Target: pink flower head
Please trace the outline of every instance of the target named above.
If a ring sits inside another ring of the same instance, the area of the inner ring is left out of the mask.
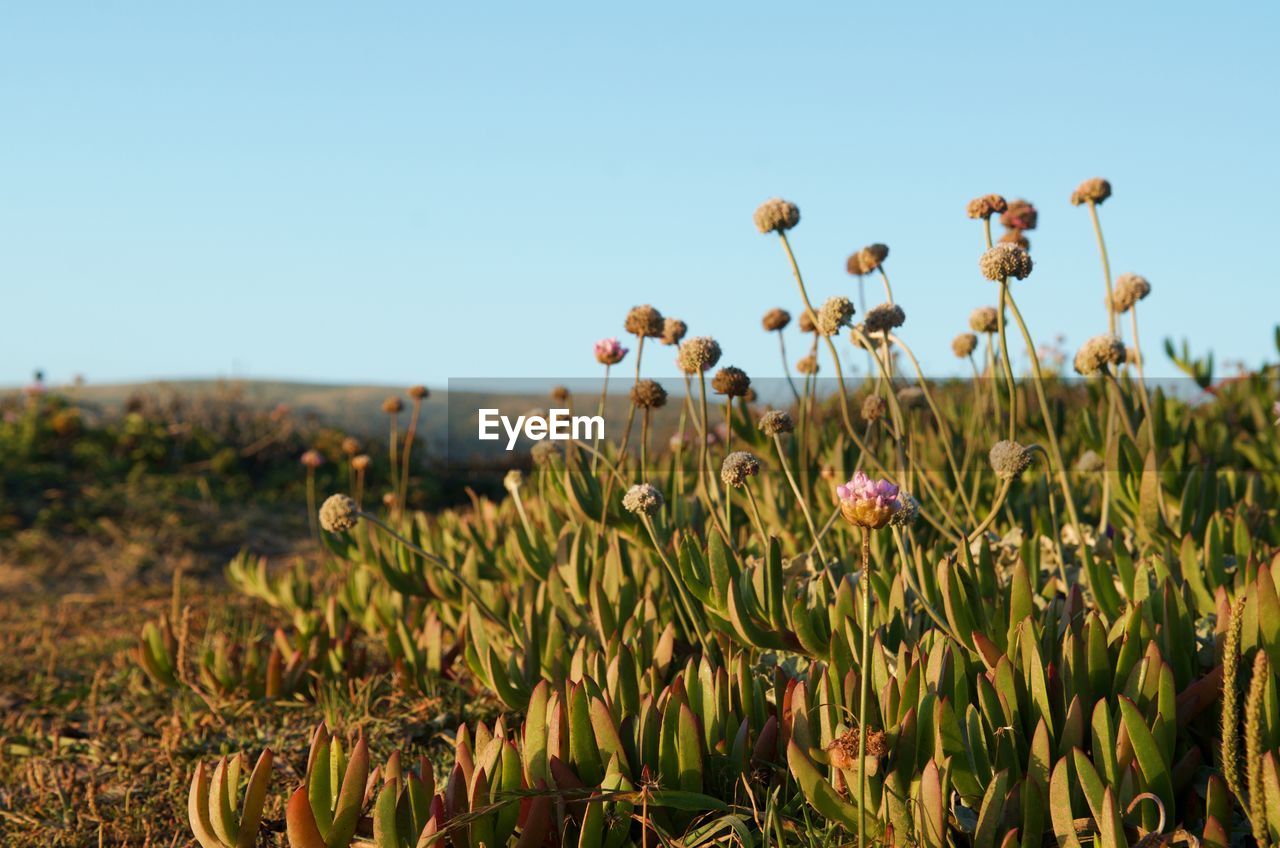
[[[859,470],[846,484],[839,485],[836,490],[843,517],[852,524],[877,530],[887,525],[901,506],[898,486],[885,479],[874,480]]]
[[[623,347],[616,337],[599,340],[594,344],[595,359],[602,364],[607,365],[614,365],[621,361],[629,350]]]

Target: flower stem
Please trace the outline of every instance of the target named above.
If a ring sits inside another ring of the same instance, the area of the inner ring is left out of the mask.
[[[871,530],[863,526],[861,552],[861,579],[863,590],[861,664],[859,669],[860,685],[858,720],[859,728],[859,748],[858,769],[859,773],[858,806],[859,823],[858,832],[859,848],[866,848],[866,792],[867,788],[866,757],[866,745],[868,732],[867,715],[867,704],[870,685],[871,623],[870,548]]]

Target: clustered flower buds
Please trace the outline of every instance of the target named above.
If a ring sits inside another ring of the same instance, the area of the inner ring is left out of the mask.
[[[967,207],[968,217],[972,219],[988,219],[993,215],[1005,212],[1007,208],[1007,201],[999,194],[990,194],[970,201]]]
[[[976,335],[972,333],[959,333],[953,340],[951,344],[952,350],[956,357],[963,359],[968,357],[973,353],[977,346],[978,340]]]
[[[842,516],[852,525],[872,529],[879,529],[888,525],[900,507],[898,486],[885,479],[873,480],[861,471],[857,471],[848,482],[837,487],[836,491]]]
[[[318,468],[324,464],[324,457],[319,451],[313,448],[306,451],[302,454],[299,461],[304,466],[309,469],[314,469]]]
[[[848,259],[846,267],[849,274],[857,276],[867,275],[879,269],[889,254],[889,249],[885,244],[875,243],[865,247],[851,255]]]
[[[1087,340],[1078,351],[1074,360],[1074,367],[1077,373],[1087,376],[1108,370],[1108,366],[1123,364],[1126,360],[1126,348],[1121,340],[1112,335],[1100,335]]]
[[[721,356],[721,349],[719,345],[712,337],[700,336],[691,338],[681,344],[678,350],[677,359],[677,366],[685,374],[696,374],[708,370],[716,365]]]
[[[969,318],[970,329],[977,333],[993,334],[999,331],[999,317],[996,307],[984,306],[974,309]]]
[[[633,307],[628,313],[624,322],[624,329],[629,333],[638,337],[648,337],[657,338],[662,336],[664,328],[664,319],[657,309],[647,304]]]
[[[331,533],[341,533],[355,526],[358,520],[358,508],[354,500],[347,495],[335,494],[326,499],[319,510],[319,523],[324,530]]]
[[[1112,307],[1115,312],[1124,313],[1130,310],[1138,301],[1146,298],[1151,292],[1150,283],[1142,276],[1131,273],[1124,273],[1117,278],[1112,303]]]
[[[791,318],[790,313],[783,309],[779,308],[774,308],[766,312],[762,320],[763,328],[767,331],[779,331],[785,328],[790,322]]]
[[[798,373],[808,376],[817,374],[819,370],[819,365],[816,357],[812,355],[807,355],[796,362],[796,369]]]
[[[685,322],[681,320],[673,318],[665,318],[663,324],[663,328],[661,336],[661,340],[664,345],[676,345],[684,338],[687,332],[687,326]]]
[[[601,364],[608,366],[615,365],[624,358],[628,350],[621,345],[617,338],[607,338],[595,342],[594,347],[595,358]]]
[[[1022,473],[1031,463],[1033,456],[1033,451],[1015,441],[1009,440],[1001,440],[992,446],[989,453],[989,460],[992,468],[1000,479],[1013,479]]]
[[[624,495],[622,500],[623,508],[634,514],[640,514],[651,516],[657,513],[663,505],[664,499],[661,492],[654,486],[648,483],[640,483],[632,486]]]
[[[873,307],[866,312],[863,323],[864,332],[870,335],[890,332],[905,323],[905,311],[895,303],[883,303]]]
[[[863,402],[860,411],[863,420],[870,423],[877,421],[884,417],[887,410],[887,404],[883,397],[877,394],[867,395]]]
[[[1087,203],[1100,204],[1110,197],[1112,192],[1111,185],[1107,180],[1095,177],[1082,182],[1072,194],[1070,200],[1071,204],[1077,206]]]
[[[845,296],[833,296],[826,301],[819,310],[817,317],[817,328],[822,335],[828,336],[835,335],[842,328],[849,326],[855,311],[852,302]]]
[[[655,409],[663,406],[667,403],[668,393],[657,381],[650,379],[642,379],[635,383],[631,390],[631,398],[636,407],[643,409]]]
[[[794,428],[794,422],[790,414],[782,410],[770,410],[763,414],[758,423],[759,430],[769,436],[773,436],[792,432]]]
[[[1024,199],[1017,199],[1008,203],[1007,208],[1001,215],[1000,221],[1007,229],[1015,231],[1023,231],[1035,229],[1038,221],[1038,213],[1034,205]]]
[[[712,379],[712,388],[715,393],[732,398],[745,396],[750,388],[750,379],[745,372],[735,366],[728,366],[719,370]]]
[[[745,451],[734,451],[726,456],[723,462],[721,472],[721,480],[727,486],[735,488],[741,488],[745,486],[748,478],[757,475],[760,470],[760,461],[752,454]]]
[[[994,281],[1006,280],[1010,278],[1024,279],[1032,272],[1032,260],[1025,249],[1017,245],[1002,242],[987,250],[980,259],[979,266],[982,273],[987,279]]]
[[[800,215],[798,208],[794,203],[777,198],[772,198],[759,205],[753,216],[755,225],[761,233],[777,232],[781,233],[794,227],[799,223]]]

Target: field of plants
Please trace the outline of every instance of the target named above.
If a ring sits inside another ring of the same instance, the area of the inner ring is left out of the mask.
[[[1144,300],[1160,292],[1137,273],[1112,274],[1103,235],[1110,183],[1090,178],[1067,197],[1100,252],[1095,335],[1062,364],[1047,358],[1018,307],[1019,287],[1034,283],[1035,205],[992,195],[972,200],[956,224],[973,228],[973,313],[951,345],[973,379],[928,381],[908,341],[913,287],[890,285],[889,247],[872,243],[849,256],[848,274],[884,301],[865,309],[848,296],[806,287],[798,206],[771,198],[754,213],[757,236],[778,242],[776,293],[759,306],[762,344],[778,345],[786,401],[769,404],[706,329],[637,305],[593,349],[602,374],[631,404],[607,439],[535,443],[527,467],[507,473],[499,497],[474,493],[460,507],[423,512],[432,482],[411,471],[422,387],[385,401],[388,436],[373,457],[335,432],[284,433],[269,419],[239,421],[266,443],[251,454],[187,434],[182,459],[139,410],[129,461],[83,433],[70,408],[39,398],[8,411],[0,432],[7,481],[74,455],[102,486],[196,464],[224,502],[270,486],[315,525],[292,528],[319,541],[290,563],[245,548],[216,580],[184,576],[134,592],[0,597],[0,830],[5,845],[386,848],[541,846],[902,846],[991,848],[1280,845],[1280,428],[1280,365],[1216,381],[1212,362],[1140,325]],[[25,526],[46,528],[120,513],[103,497],[27,508]],[[1153,355],[1168,356],[1187,377],[1176,387],[1147,381],[1145,364]],[[675,438],[655,438],[652,415],[679,413]],[[592,412],[606,400],[556,391],[555,400]]]

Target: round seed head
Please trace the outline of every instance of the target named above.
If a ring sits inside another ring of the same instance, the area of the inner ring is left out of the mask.
[[[1003,440],[994,444],[989,453],[989,460],[992,468],[1000,479],[1012,479],[1020,475],[1031,463],[1034,452],[1015,441]]]
[[[1123,364],[1126,360],[1126,348],[1121,340],[1112,335],[1100,335],[1087,340],[1080,348],[1074,359],[1074,367],[1077,373],[1087,376],[1107,370],[1109,366]]]
[[[371,457],[366,454],[359,454],[351,458],[351,465],[354,470],[358,472],[361,472],[367,469],[371,463]]]
[[[1082,182],[1072,194],[1070,200],[1073,205],[1081,205],[1087,203],[1100,204],[1111,196],[1112,190],[1110,183],[1104,179],[1095,177]]]
[[[673,318],[664,318],[663,327],[661,338],[662,343],[669,346],[678,344],[685,336],[687,332],[687,326],[685,322],[681,320]]]
[[[982,255],[979,262],[980,270],[986,278],[993,281],[1006,280],[1012,278],[1025,279],[1032,272],[1032,260],[1025,249],[1017,245],[1002,242],[997,244]]]
[[[1021,230],[1013,230],[1011,229],[1002,234],[999,240],[1000,244],[1012,244],[1029,251],[1030,245],[1030,241]]]
[[[871,394],[866,397],[863,402],[860,410],[862,419],[867,422],[875,422],[883,418],[887,411],[887,404],[883,397],[877,394]]]
[[[794,227],[799,223],[800,215],[798,208],[795,204],[775,197],[767,200],[757,208],[753,217],[756,228],[762,233],[776,232],[781,233]]]
[[[1007,208],[1001,215],[1000,221],[1007,229],[1022,231],[1035,229],[1038,221],[1038,213],[1034,205],[1023,199],[1017,199],[1008,203]]]
[[[637,407],[643,409],[653,409],[662,407],[666,404],[668,396],[667,392],[657,381],[650,379],[642,379],[634,384],[631,390],[631,398]]]
[[[973,310],[969,318],[969,327],[976,333],[997,333],[999,326],[999,317],[996,307],[984,306]]]
[[[794,429],[794,422],[790,414],[782,410],[770,410],[763,414],[758,423],[759,430],[769,436],[791,433]]]
[[[404,407],[403,401],[398,396],[392,396],[385,399],[382,404],[382,411],[390,415],[395,415],[401,412]]]
[[[865,314],[863,324],[864,332],[870,335],[890,332],[905,323],[905,312],[899,305],[891,303],[883,303],[869,309]]]
[[[350,457],[359,453],[360,447],[360,443],[355,437],[347,436],[342,440],[341,447],[344,454]]]
[[[951,344],[952,350],[955,356],[962,359],[969,357],[976,349],[978,340],[976,335],[972,333],[959,333],[953,340]]]
[[[817,322],[818,329],[821,334],[827,336],[835,335],[842,328],[850,326],[852,317],[855,311],[852,302],[845,296],[833,296],[826,301],[818,311]]]
[[[429,395],[429,390],[423,385],[416,385],[410,387],[407,391],[407,393],[411,399],[418,401],[426,399]]]
[[[558,403],[565,403],[569,401],[571,397],[571,393],[567,387],[562,385],[558,385],[552,388],[551,395],[552,400]]]
[[[853,728],[833,740],[827,748],[831,764],[837,768],[846,771],[857,770],[861,749],[859,728]],[[884,731],[870,730],[867,736],[865,751],[867,758],[879,760],[889,753]]]
[[[304,466],[309,469],[315,469],[321,467],[324,463],[324,457],[317,449],[309,449],[302,454],[299,461]]]
[[[816,375],[819,370],[819,365],[816,357],[812,355],[808,355],[797,361],[796,366],[797,372],[803,375]]]
[[[545,466],[550,464],[560,453],[558,446],[552,442],[546,440],[535,443],[531,449],[531,458],[534,464],[538,466]]]
[[[719,345],[713,338],[705,336],[691,338],[683,342],[678,349],[677,360],[677,365],[682,372],[688,374],[696,374],[708,370],[716,365],[721,356],[721,349]]]
[[[664,329],[664,319],[658,310],[648,304],[633,307],[628,313],[624,322],[624,329],[629,333],[638,337],[661,337]]]
[[[746,373],[740,369],[733,366],[727,366],[719,370],[713,377],[712,386],[714,392],[732,398],[745,396],[750,387],[750,379]]]
[[[801,312],[798,321],[799,330],[804,333],[813,333],[815,328],[813,316],[807,308],[805,311]]]
[[[355,526],[358,520],[358,509],[355,501],[346,495],[340,494],[334,494],[326,499],[319,510],[319,523],[324,530],[331,533],[341,533]]]
[[[513,494],[520,488],[523,483],[523,474],[520,469],[510,469],[505,475],[503,483],[505,489]]]
[[[762,325],[766,331],[779,331],[785,328],[790,322],[791,318],[790,313],[783,309],[779,308],[774,308],[766,312],[762,320]]]
[[[663,505],[664,499],[661,492],[654,486],[648,483],[641,483],[632,486],[623,496],[622,502],[624,509],[634,514],[641,514],[651,516],[657,513]]]
[[[865,247],[853,254],[848,258],[846,266],[849,274],[857,276],[861,276],[869,274],[880,268],[889,253],[889,249],[885,244],[875,243]]]
[[[721,480],[727,486],[738,488],[744,487],[749,477],[757,475],[760,469],[760,462],[754,455],[745,451],[734,451],[726,456],[721,468]]]
[[[1151,287],[1147,279],[1137,274],[1125,273],[1116,279],[1112,305],[1115,312],[1124,313],[1130,310],[1137,302],[1150,294]]]
[[[894,512],[890,522],[890,526],[910,526],[919,518],[920,504],[911,494],[900,491],[898,508]]]
[[[967,207],[968,217],[972,219],[988,219],[993,215],[1005,212],[1007,208],[1007,202],[1003,197],[997,194],[990,194],[970,201]]]

